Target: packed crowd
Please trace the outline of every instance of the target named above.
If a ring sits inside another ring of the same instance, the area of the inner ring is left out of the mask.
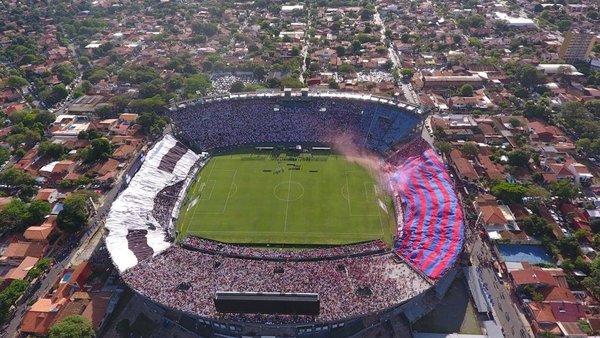
[[[219,76],[212,79],[212,88],[208,95],[209,96],[222,95],[230,93],[231,89],[233,83],[237,82],[241,82],[245,85],[253,84],[259,82],[254,79],[250,77],[243,77],[232,75],[222,75],[224,76]]]
[[[234,146],[242,144],[254,144],[274,142],[319,142],[334,144],[341,140],[367,146],[378,151],[384,151],[416,125],[418,118],[391,106],[368,101],[321,98],[312,98],[306,101],[281,101],[277,99],[255,98],[241,102],[237,100],[229,100],[206,103],[201,103],[171,112],[171,116],[175,123],[192,142],[202,150]]]
[[[360,82],[374,82],[378,83],[385,82],[394,82],[394,79],[391,73],[385,71],[375,70],[370,70],[369,72],[365,71],[357,73],[357,80]]]
[[[173,209],[178,198],[180,192],[185,182],[184,180],[164,188],[159,192],[157,194],[154,199],[154,205],[152,210],[152,214],[159,223],[163,228],[169,228],[172,215]]]
[[[385,252],[388,248],[383,241],[379,240],[347,245],[315,249],[309,249],[293,251],[282,249],[259,249],[251,247],[229,244],[196,237],[189,237],[182,240],[181,244],[186,248],[212,254],[217,254],[229,257],[247,258],[256,259],[281,261],[285,260],[294,261],[344,258],[345,257],[353,257]]]
[[[289,261],[269,261],[231,258],[189,250],[174,246],[126,271],[122,277],[128,285],[146,297],[172,308],[211,319],[291,323],[312,321],[321,322],[335,321],[384,310],[394,306],[427,290],[431,286],[416,272],[391,253],[331,260],[293,262]],[[221,314],[216,311],[213,300],[216,291],[307,293],[318,293],[321,300],[320,314],[316,317],[304,318],[296,316],[274,315],[264,316],[236,314]],[[357,291],[367,287],[373,294],[367,295]],[[182,290],[181,284],[189,286]]]

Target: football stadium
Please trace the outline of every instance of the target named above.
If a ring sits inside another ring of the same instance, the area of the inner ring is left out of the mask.
[[[106,220],[106,246],[125,283],[136,293],[168,310],[171,318],[190,331],[202,336],[279,336],[334,337],[360,336],[371,326],[385,322],[400,336],[404,329],[395,318],[413,322],[428,313],[443,296],[452,281],[463,244],[463,213],[444,163],[421,137],[423,114],[418,108],[392,99],[366,95],[332,92],[287,91],[233,94],[178,105],[166,112],[172,121],[173,133],[155,141],[136,163]]]

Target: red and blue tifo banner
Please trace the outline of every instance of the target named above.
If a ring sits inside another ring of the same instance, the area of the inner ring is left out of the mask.
[[[391,173],[390,182],[394,194],[400,197],[404,205],[403,224],[399,226],[398,239],[394,247],[398,254],[430,278],[435,279],[439,278],[455,263],[463,245],[463,239],[464,226],[462,209],[449,176],[443,163],[432,149],[428,149],[420,155],[409,158]]]

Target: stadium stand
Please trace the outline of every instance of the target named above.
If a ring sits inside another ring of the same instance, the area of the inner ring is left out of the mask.
[[[155,302],[197,319],[190,327],[198,327],[204,318],[218,323],[235,322],[281,324],[333,323],[388,310],[417,299],[428,307],[432,282],[439,282],[455,263],[463,243],[463,220],[461,208],[444,165],[426,142],[417,136],[420,117],[414,108],[371,97],[347,99],[340,95],[313,97],[303,100],[284,100],[263,95],[251,98],[231,97],[203,100],[168,112],[182,137],[201,151],[210,151],[250,144],[315,142],[329,144],[343,141],[387,155],[385,169],[395,206],[398,228],[394,250],[390,252],[382,241],[373,241],[333,247],[292,251],[266,250],[190,237],[171,247],[165,236],[178,212],[187,188],[197,169],[206,162],[172,137],[167,135],[151,149],[139,171],[113,205],[107,221],[106,245],[125,282],[137,292]],[[243,292],[314,293],[320,296],[320,313],[316,316],[265,314],[219,313],[213,302],[216,292]],[[401,142],[408,138],[415,140],[405,145]]]
[[[202,151],[209,151],[219,148],[230,147],[245,144],[255,144],[275,142],[312,142],[335,143],[341,140],[350,140],[354,143],[382,153],[405,136],[418,124],[420,117],[413,113],[385,103],[353,100],[316,98],[303,101],[284,101],[272,98],[258,98],[248,99],[248,104],[241,104],[235,100],[229,100],[198,103],[182,109],[170,111],[170,116],[186,137]]]
[[[340,246],[316,249],[297,250],[293,251],[282,249],[276,249],[264,250],[238,245],[229,244],[196,237],[189,237],[181,241],[181,245],[186,249],[198,251],[211,254],[218,254],[228,257],[280,261],[284,260],[289,261],[301,261],[314,260],[335,259],[362,256],[381,253],[388,251],[387,246],[383,241],[379,240]]]
[[[186,148],[173,137],[168,135],[156,143],[148,153],[138,172],[131,180],[128,187],[121,193],[112,205],[106,221],[106,228],[109,232],[106,238],[106,245],[116,266],[121,271],[136,265],[140,258],[161,252],[172,244],[164,237],[171,229],[165,228],[164,223],[167,219],[169,224],[171,215],[167,207],[162,216],[160,210],[155,211],[155,199],[164,188],[172,186],[186,179],[191,168],[198,161],[199,156]],[[182,199],[180,192],[170,191],[169,196],[177,196]],[[181,155],[183,148],[187,151]],[[161,165],[163,169],[159,169]]]
[[[463,245],[464,226],[462,209],[448,174],[443,163],[432,149],[427,149],[419,155],[408,157],[405,162],[390,171],[390,185],[394,194],[401,197],[403,205],[397,205],[397,209],[403,208],[404,217],[402,228],[395,246],[398,254],[429,277],[437,280],[455,263]]]
[[[335,321],[384,310],[398,305],[430,288],[430,284],[408,265],[400,260],[392,253],[372,255],[350,258],[314,261],[272,261],[223,257],[185,249],[178,246],[173,246],[162,253],[140,263],[122,274],[124,281],[138,292],[156,302],[177,310],[213,319],[254,322],[297,323],[312,321],[323,322]],[[217,311],[213,302],[213,297],[217,291],[303,293],[318,293],[321,300],[320,312],[318,316],[295,316],[227,313],[223,314]],[[186,288],[180,287],[185,282]]]

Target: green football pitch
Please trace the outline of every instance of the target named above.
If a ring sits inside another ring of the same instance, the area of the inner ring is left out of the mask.
[[[239,151],[213,156],[192,183],[182,206],[178,224],[181,236],[192,235],[232,243],[277,244],[343,244],[378,239],[391,243],[394,230],[394,212],[390,197],[379,185],[372,173],[358,164],[350,162],[340,155],[329,153],[325,154],[259,153],[255,150]]]

